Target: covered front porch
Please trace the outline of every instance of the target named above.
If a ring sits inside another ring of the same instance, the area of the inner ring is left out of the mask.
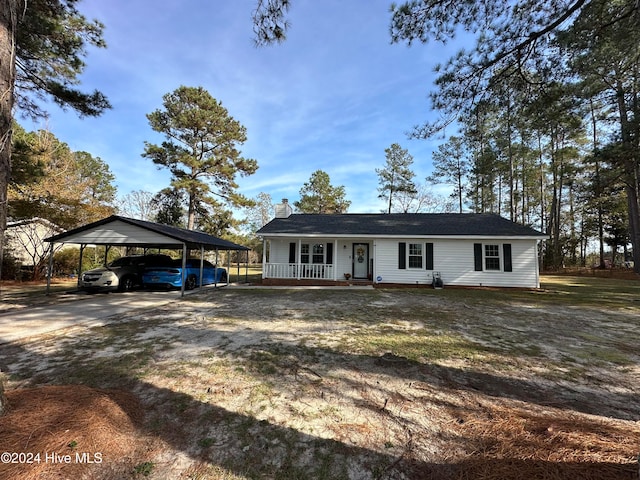
[[[263,238],[263,279],[275,279],[343,282],[353,280],[371,281],[373,276],[373,266],[372,243],[367,240],[331,238]]]

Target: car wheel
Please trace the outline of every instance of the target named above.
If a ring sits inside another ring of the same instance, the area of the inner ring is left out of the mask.
[[[118,286],[119,291],[124,292],[128,292],[132,290],[135,284],[134,280],[131,276],[126,276],[121,279]]]
[[[190,290],[194,289],[197,285],[197,278],[194,276],[190,276],[186,279],[185,288],[186,290]]]

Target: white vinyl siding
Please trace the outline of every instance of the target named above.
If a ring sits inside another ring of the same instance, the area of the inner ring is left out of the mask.
[[[391,283],[421,285],[431,284],[433,272],[440,272],[445,288],[449,285],[538,288],[537,240],[453,239],[410,238],[402,239],[375,239],[349,238],[338,239],[334,246],[333,259],[337,280],[344,280],[344,273],[352,274],[352,243],[369,243],[369,257],[373,260],[373,280],[379,283]],[[502,270],[497,271],[488,270],[474,271],[474,243],[499,246],[500,266]],[[295,242],[297,256],[299,245],[298,238],[270,239],[270,263],[289,263],[289,243]],[[422,244],[422,268],[410,268],[407,257],[407,269],[400,269],[398,260],[399,242],[405,242],[408,256],[411,244]],[[505,264],[503,257],[503,244],[511,244],[512,272],[504,272]],[[433,270],[426,270],[426,243],[433,243]],[[311,240],[306,238],[301,241],[310,245],[323,243],[326,252],[326,243],[334,243],[336,239],[324,238]]]
[[[425,239],[425,242],[433,242],[434,260],[433,271],[424,269],[398,269],[398,241],[405,241],[408,247],[410,243],[417,243],[416,239],[395,240],[391,239],[376,240],[376,253],[374,265],[375,277],[382,277],[380,283],[432,284],[432,271],[440,272],[445,286],[449,285],[470,286],[486,286],[538,288],[537,240],[506,240],[502,242],[491,240],[482,242],[488,244],[499,245],[499,255],[502,255],[502,243],[511,244],[512,272],[494,271],[474,271],[474,244],[479,240],[465,239]]]

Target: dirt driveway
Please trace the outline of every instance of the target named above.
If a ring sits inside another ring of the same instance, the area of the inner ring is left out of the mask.
[[[157,307],[177,300],[179,294],[174,291],[141,291],[113,294],[87,294],[83,292],[72,291],[47,299],[43,293],[38,305],[27,307],[17,303],[14,309],[9,301],[0,308],[0,344],[22,340],[31,337],[69,328],[99,326],[108,323],[110,317],[126,313],[141,308]]]
[[[563,291],[525,292],[441,290],[256,290],[225,289],[192,296],[154,309],[112,318],[110,324],[77,330],[74,334],[0,346],[0,368],[10,375],[9,392],[41,385],[82,385],[65,397],[70,404],[80,388],[94,388],[133,418],[131,402],[139,402],[140,411],[127,455],[111,452],[103,439],[68,430],[61,440],[60,452],[79,442],[84,452],[101,453],[102,463],[83,466],[81,473],[95,478],[290,479],[552,478],[637,479],[640,447],[639,305],[574,302]],[[64,465],[26,466],[20,474],[64,472]],[[125,403],[114,391],[130,395]]]

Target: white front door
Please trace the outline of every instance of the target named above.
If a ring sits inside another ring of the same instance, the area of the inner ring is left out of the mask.
[[[369,252],[368,254],[369,245],[364,243],[353,243],[353,277],[355,278],[364,279],[368,278]]]

